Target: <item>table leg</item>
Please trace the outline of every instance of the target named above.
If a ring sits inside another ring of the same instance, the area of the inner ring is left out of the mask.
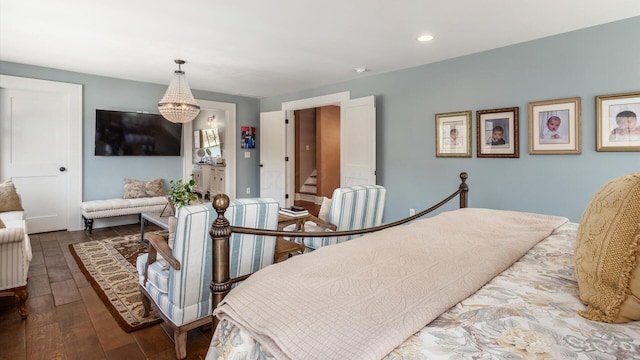
[[[145,225],[148,224],[148,220],[143,218],[142,217],[140,222],[141,226],[141,231],[140,240],[144,243],[146,243],[145,239],[144,241]]]

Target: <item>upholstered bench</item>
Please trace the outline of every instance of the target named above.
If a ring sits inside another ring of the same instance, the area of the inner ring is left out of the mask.
[[[81,213],[83,218],[85,231],[92,232],[93,224],[94,219],[138,214],[139,215],[143,212],[161,212],[165,207],[168,201],[166,196],[156,196],[152,197],[148,197],[121,199],[93,200],[81,203]]]

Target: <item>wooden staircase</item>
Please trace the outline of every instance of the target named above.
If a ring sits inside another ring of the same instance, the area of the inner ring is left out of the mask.
[[[305,181],[303,185],[299,188],[298,195],[296,198],[302,201],[311,202],[315,203],[316,199],[317,189],[317,173],[315,169]]]

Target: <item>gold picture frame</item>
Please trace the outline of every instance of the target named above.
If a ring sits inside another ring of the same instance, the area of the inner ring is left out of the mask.
[[[435,115],[436,133],[436,157],[471,157],[471,111],[458,111],[460,112],[441,113]]]
[[[631,93],[626,93],[596,96],[597,134],[597,151],[615,151],[619,152],[628,151],[640,151],[640,123],[638,119],[640,115],[640,92],[633,92]]]
[[[519,115],[519,107],[511,107],[509,108],[504,108],[476,111],[477,157],[515,158],[519,158],[519,133],[518,129]]]
[[[529,122],[529,154],[536,155],[541,154],[545,155],[550,154],[581,154],[581,98],[578,97],[532,102],[528,104]]]

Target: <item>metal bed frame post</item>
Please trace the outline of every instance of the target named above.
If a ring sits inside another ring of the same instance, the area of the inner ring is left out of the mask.
[[[469,187],[466,181],[468,179],[468,175],[465,171],[460,173],[461,184],[459,185],[460,197],[460,208],[467,208],[468,206],[468,195]]]
[[[212,296],[212,306],[211,313],[231,290],[231,283],[229,268],[230,249],[229,240],[231,232],[231,227],[229,221],[224,215],[230,203],[229,197],[225,194],[217,194],[211,202],[218,215],[211,225],[210,233],[212,240],[212,279],[210,284],[210,288]],[[213,314],[212,335],[218,324],[218,319]]]

